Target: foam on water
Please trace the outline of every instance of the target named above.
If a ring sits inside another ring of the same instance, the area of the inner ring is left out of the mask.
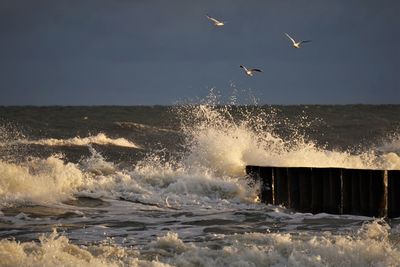
[[[69,163],[65,163],[63,158],[57,155],[51,156],[45,159],[31,158],[22,163],[17,164],[3,161],[0,161],[0,194],[1,206],[6,206],[14,204],[32,203],[35,204],[49,204],[67,200],[72,198],[77,194],[90,193],[95,196],[113,196],[113,191],[120,191],[143,192],[132,177],[125,173],[117,171],[113,163],[105,161],[103,157],[92,148],[90,148],[92,153],[91,157],[82,160],[79,164]]]
[[[204,197],[216,200],[223,199],[233,199],[237,198],[243,201],[247,201],[255,198],[255,192],[248,187],[246,180],[242,177],[221,176],[202,166],[186,165],[182,162],[176,162],[170,159],[166,161],[161,158],[157,155],[150,155],[137,164],[132,176],[143,183],[152,185],[164,194],[171,195],[177,195],[190,196],[190,199],[194,199],[197,197]]]
[[[343,235],[326,232],[316,234],[304,232],[292,233],[251,233],[228,235],[218,234],[200,243],[185,242],[175,233],[169,233],[164,236],[156,238],[149,244],[133,248],[119,246],[110,242],[104,242],[98,245],[80,246],[71,244],[67,237],[58,235],[55,231],[49,235],[40,237],[40,242],[18,242],[4,239],[0,241],[0,266],[143,266],[397,266],[400,261],[400,253],[397,241],[390,238],[394,230],[382,221],[377,220],[364,225],[357,231],[349,235]]]
[[[17,164],[0,161],[0,198],[2,206],[17,202],[32,202],[36,203],[41,202],[53,202],[68,198],[75,191],[85,183],[85,176],[74,164],[70,163],[65,164],[62,159],[54,156],[45,159],[33,159],[21,164]]]
[[[229,108],[223,108],[211,105],[198,105],[187,108],[181,114],[189,114],[183,124],[183,128],[187,137],[188,149],[186,160],[187,165],[192,166],[199,165],[230,176],[243,174],[245,165],[286,166],[333,167],[377,169],[400,169],[400,156],[394,153],[378,153],[373,149],[356,154],[345,151],[328,150],[317,146],[314,142],[295,132],[289,139],[284,139],[274,132],[274,121],[261,112],[255,117],[242,111],[244,119],[235,122]]]
[[[223,199],[236,202],[253,202],[256,198],[256,192],[248,186],[243,174],[246,165],[334,167],[400,169],[400,156],[394,153],[377,153],[371,150],[356,154],[345,151],[333,151],[322,148],[298,133],[293,134],[289,141],[275,133],[273,116],[259,110],[255,115],[244,108],[235,121],[230,107],[219,107],[212,104],[181,106],[177,113],[182,119],[182,130],[185,136],[185,151],[176,157],[167,157],[162,153],[152,152],[131,168],[123,169],[105,159],[91,147],[92,155],[77,164],[65,163],[61,158],[54,156],[44,159],[28,159],[25,163],[19,164],[0,161],[0,197],[4,203],[10,203],[14,201],[51,202],[63,201],[76,195],[89,194],[93,196],[121,197],[164,205],[167,197],[181,203],[209,201],[214,202]],[[111,143],[133,147],[135,145],[124,139],[110,139],[102,134],[93,137],[62,140],[54,139],[45,139],[34,142],[44,144],[74,144],[87,145],[91,143]]]
[[[40,236],[40,243],[29,242],[23,243],[19,243],[14,241],[0,240],[0,266],[69,266],[73,267],[78,266],[137,266],[135,257],[130,258],[129,251],[122,248],[104,245],[105,246],[88,247],[90,248],[79,247],[70,243],[67,237],[59,236],[55,231],[50,236]]]
[[[36,140],[28,140],[24,139],[16,141],[17,144],[32,144],[36,145],[55,146],[87,146],[92,144],[103,145],[112,145],[121,147],[136,148],[140,148],[140,146],[134,143],[123,138],[118,138],[114,139],[109,137],[104,133],[100,133],[94,136],[82,137],[75,137],[68,139],[57,139],[53,138]]]
[[[400,169],[400,159],[396,151],[396,139],[389,149],[371,149],[357,154],[346,151],[327,150],[295,131],[289,138],[281,137],[274,129],[276,122],[273,115],[258,111],[252,112],[253,107],[239,111],[211,104],[181,106],[177,112],[182,119],[182,131],[185,136],[184,153],[170,156],[164,151],[153,151],[131,167],[107,160],[93,148],[89,146],[91,156],[84,158],[77,163],[66,162],[63,157],[54,155],[44,159],[28,158],[19,164],[4,160],[0,161],[0,207],[22,204],[59,204],[75,197],[88,196],[101,199],[109,204],[100,208],[104,215],[91,217],[90,212],[97,212],[96,208],[72,207],[76,212],[72,219],[64,218],[67,224],[82,220],[78,227],[87,224],[88,229],[68,229],[83,238],[87,245],[75,245],[67,237],[55,233],[40,237],[39,242],[20,242],[4,239],[0,240],[0,266],[245,266],[397,266],[400,259],[398,240],[399,231],[380,220],[370,222],[360,227],[344,216],[320,214],[316,215],[291,213],[280,207],[267,207],[257,203],[255,189],[248,186],[244,173],[244,167],[248,164],[284,166],[302,166]],[[220,235],[205,230],[193,220],[206,221],[211,217],[203,215],[211,210],[216,221],[225,219],[245,224],[235,212],[249,212],[263,226],[257,228],[261,233],[247,233],[225,230],[224,225],[220,225]],[[123,247],[107,240],[102,243],[89,242],[105,238],[102,234],[108,228],[118,235],[126,234],[131,240],[139,236],[147,241],[133,247]],[[299,229],[312,219],[317,220],[349,220],[349,224],[332,232],[322,231],[316,226],[317,231]],[[41,145],[90,145],[99,140],[119,140],[96,136],[88,138],[66,139],[41,139]],[[0,216],[6,219],[2,222],[24,222],[23,227],[34,223],[35,218],[21,213],[15,216],[3,212]],[[122,224],[140,216],[151,226],[145,230],[128,230]],[[58,223],[57,219],[47,218],[38,220],[43,223]],[[277,232],[269,228],[274,223],[282,224]],[[194,218],[184,215],[173,217],[174,211],[185,214],[193,214]],[[95,239],[87,239],[87,232],[94,230]],[[179,221],[175,224],[164,225],[165,221]],[[260,220],[257,213],[262,213],[264,217]],[[105,222],[107,213],[112,218]],[[232,209],[230,214],[219,215]],[[135,231],[146,233],[135,235]]]
[[[107,162],[98,152],[91,148],[92,155],[78,163],[65,163],[63,159],[57,156],[52,156],[45,159],[32,158],[22,163],[18,164],[0,161],[0,199],[3,206],[28,203],[37,204],[48,204],[61,202],[76,196],[104,197],[116,199],[122,197],[126,199],[135,200],[165,206],[165,200],[168,196],[181,204],[197,202],[217,202],[221,199],[235,199],[235,201],[252,201],[255,197],[254,189],[249,189],[245,179],[237,177],[217,177],[211,173],[188,171],[182,166],[172,166],[170,161],[162,163],[158,156],[150,156],[146,158],[131,170],[121,170],[111,162]]]

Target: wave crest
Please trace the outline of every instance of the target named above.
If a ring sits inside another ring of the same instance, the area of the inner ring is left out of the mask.
[[[49,235],[43,235],[39,238],[40,242],[19,242],[7,240],[0,240],[0,266],[148,266],[277,266],[398,266],[400,255],[396,242],[390,239],[390,232],[394,230],[380,220],[363,225],[357,233],[348,235],[330,233],[326,232],[316,235],[312,232],[282,233],[249,233],[229,235],[216,234],[204,245],[198,242],[185,242],[175,233],[169,233],[151,242],[147,245],[135,247],[122,247],[106,240],[98,245],[79,246],[70,243],[67,237],[58,235],[55,231]]]
[[[78,168],[75,164],[69,163],[65,164],[62,159],[52,156],[46,159],[34,159],[20,165],[0,161],[0,198],[3,206],[11,203],[30,202],[53,202],[70,198],[72,193],[85,184],[87,177]]]
[[[68,139],[57,139],[53,138],[36,140],[20,140],[16,143],[23,144],[29,144],[49,146],[87,146],[92,144],[103,145],[112,145],[122,147],[133,148],[140,149],[140,146],[124,138],[118,138],[114,139],[109,137],[104,133],[100,133],[94,136],[82,137],[76,137]]]
[[[243,174],[245,165],[283,166],[288,167],[333,167],[379,169],[400,169],[400,157],[395,154],[381,154],[371,149],[357,154],[344,151],[329,150],[318,146],[312,140],[308,140],[304,135],[300,134],[299,127],[309,127],[308,123],[298,126],[288,125],[288,128],[292,128],[292,134],[285,138],[278,135],[275,130],[276,122],[273,114],[268,114],[260,108],[257,113],[252,112],[253,107],[245,107],[235,110],[230,107],[218,106],[207,104],[205,105],[192,105],[184,107],[180,113],[183,118],[183,130],[186,136],[188,150],[185,160],[187,165],[201,165],[222,174],[226,174],[231,176]]]

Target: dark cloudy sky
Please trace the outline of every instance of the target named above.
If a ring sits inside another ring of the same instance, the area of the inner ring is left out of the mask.
[[[295,104],[400,103],[400,0],[231,0],[221,1],[191,0],[0,0],[0,105],[128,105],[169,104],[205,96],[210,88],[214,88],[223,95],[231,95],[234,86],[239,92],[257,97],[260,103],[275,104]],[[287,32],[298,39],[313,39],[301,49],[293,49],[283,32]],[[251,78],[245,76],[239,67],[240,64],[261,68],[264,72]],[[226,27],[214,29],[205,17],[206,13],[226,21]]]

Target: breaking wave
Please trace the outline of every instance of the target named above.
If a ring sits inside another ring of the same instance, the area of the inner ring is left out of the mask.
[[[331,167],[383,169],[400,169],[400,156],[392,152],[384,153],[371,150],[356,154],[345,151],[328,150],[317,146],[312,140],[308,140],[295,130],[289,138],[284,138],[276,133],[274,117],[269,113],[250,107],[240,110],[233,110],[231,106],[218,106],[211,104],[181,106],[175,111],[182,120],[182,131],[185,137],[184,151],[174,157],[164,155],[165,151],[161,152],[153,151],[132,166],[121,167],[117,164],[105,160],[98,152],[91,148],[92,155],[76,164],[67,162],[55,155],[45,159],[31,159],[19,164],[0,161],[0,199],[6,204],[20,201],[45,202],[59,202],[77,195],[88,194],[101,197],[122,198],[136,201],[152,203],[161,206],[169,205],[164,199],[169,198],[180,205],[215,202],[225,199],[235,202],[255,202],[257,193],[247,183],[244,173],[246,165],[286,166]],[[102,134],[92,137],[61,140],[57,139],[48,139],[33,141],[38,144],[55,145],[87,145],[93,143],[106,144],[110,143],[132,147],[138,146],[122,138],[113,140]]]
[[[294,130],[290,138],[284,138],[275,132],[275,118],[262,111],[257,111],[256,116],[247,110],[241,111],[241,120],[235,120],[230,107],[220,107],[207,104],[201,105],[184,107],[181,111],[188,150],[185,161],[188,166],[202,166],[220,173],[230,175],[242,175],[246,165],[282,166],[291,167],[307,166],[312,167],[333,167],[379,169],[400,169],[400,156],[394,153],[378,153],[373,149],[357,154],[346,151],[327,150],[323,147],[319,147],[312,140],[308,140],[298,132],[297,128],[290,125]]]
[[[21,164],[17,164],[0,161],[0,197],[1,203],[0,207],[14,203],[35,202],[33,203],[52,202],[67,199],[80,187],[85,183],[86,179],[85,175],[74,164],[70,163],[65,164],[62,159],[53,156],[46,159],[33,159]]]
[[[92,155],[82,160],[78,163],[66,163],[60,156],[51,156],[45,159],[33,158],[18,164],[0,161],[0,207],[26,203],[43,204],[59,203],[78,196],[88,196],[98,198],[104,197],[117,199],[121,198],[146,203],[150,203],[160,206],[169,206],[165,199],[168,197],[180,205],[190,205],[197,202],[212,203],[217,203],[222,199],[237,199],[237,201],[252,201],[255,197],[255,192],[249,188],[245,179],[230,177],[218,177],[210,173],[188,171],[184,167],[172,166],[170,162],[161,162],[158,156],[148,157],[131,169],[121,169],[113,163],[107,161],[94,149],[90,148]]]
[[[339,235],[326,232],[322,235],[318,235],[302,232],[294,234],[290,233],[251,233],[228,235],[220,234],[216,235],[210,240],[200,243],[184,242],[177,234],[172,232],[157,238],[146,245],[134,248],[118,246],[111,241],[107,241],[97,245],[81,246],[71,244],[68,238],[60,235],[55,231],[51,234],[41,236],[38,242],[20,242],[4,239],[0,241],[0,266],[165,266],[287,266],[398,266],[400,259],[400,253],[397,242],[391,236],[396,233],[397,229],[392,229],[382,221],[378,220],[363,225],[358,231],[349,235]]]
[[[140,149],[140,146],[134,143],[123,138],[118,138],[114,139],[109,137],[104,133],[100,133],[94,136],[82,137],[76,137],[68,139],[54,139],[54,138],[35,140],[19,140],[15,143],[24,144],[29,144],[49,146],[87,146],[92,144],[103,145],[110,145],[122,147],[133,148]]]

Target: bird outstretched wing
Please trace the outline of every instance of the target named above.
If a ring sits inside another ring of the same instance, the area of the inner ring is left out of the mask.
[[[206,15],[207,18],[215,23],[220,23],[222,22],[214,18],[209,16],[210,15]]]
[[[296,42],[289,34],[285,33],[284,33],[293,43],[294,45]]]
[[[262,70],[260,69],[252,68],[254,69],[250,69],[250,71],[262,72]]]

